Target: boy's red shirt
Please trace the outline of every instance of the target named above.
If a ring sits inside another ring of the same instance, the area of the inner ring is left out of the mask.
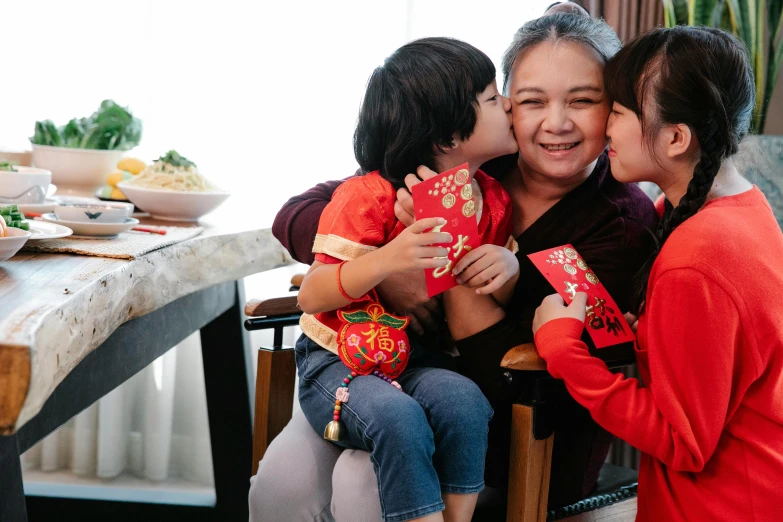
[[[317,261],[329,264],[354,259],[383,246],[398,236],[406,227],[396,219],[394,212],[394,204],[397,198],[395,188],[376,171],[362,176],[351,177],[339,186],[321,215],[313,250]],[[511,236],[511,200],[499,182],[478,169],[473,178],[474,198],[480,211],[476,213],[481,244],[507,245]],[[337,351],[336,334],[341,324],[335,311],[312,315],[303,314],[300,325],[303,332],[322,347],[333,352]],[[346,311],[366,306],[366,302],[346,306]]]

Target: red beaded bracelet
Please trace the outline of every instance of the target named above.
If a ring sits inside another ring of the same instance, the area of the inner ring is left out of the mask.
[[[356,302],[365,300],[368,296],[366,294],[358,298],[354,298],[348,295],[344,289],[341,282],[341,271],[342,267],[348,260],[344,260],[338,265],[336,273],[336,279],[338,288],[342,296],[346,299],[352,302]]]

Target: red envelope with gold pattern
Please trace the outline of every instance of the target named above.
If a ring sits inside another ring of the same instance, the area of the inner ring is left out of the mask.
[[[441,173],[435,177],[414,186],[412,190],[416,219],[435,217],[443,217],[447,224],[436,228],[440,231],[450,233],[454,243],[445,246],[449,249],[449,263],[444,267],[424,270],[429,298],[458,285],[452,273],[453,266],[467,252],[480,245],[475,203],[473,196],[468,164],[467,163]]]
[[[577,292],[584,292],[588,293],[587,312],[585,326],[597,348],[602,348],[636,340],[633,332],[616,304],[598,278],[573,247],[569,244],[535,253],[527,256],[553,286],[559,295],[569,304]]]

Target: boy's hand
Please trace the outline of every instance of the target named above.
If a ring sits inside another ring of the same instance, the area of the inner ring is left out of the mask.
[[[420,166],[417,170],[417,174],[408,174],[405,178],[405,183],[407,188],[400,188],[397,192],[397,200],[394,206],[395,214],[399,221],[407,227],[411,226],[415,221],[413,199],[410,191],[414,186],[437,175],[437,173],[424,166]]]
[[[444,218],[427,218],[417,221],[398,236],[379,250],[383,252],[382,260],[387,277],[393,274],[412,271],[445,266],[449,263],[447,248],[435,245],[441,243],[451,244],[452,240],[451,234],[440,232],[423,232],[446,223]]]
[[[515,255],[506,248],[495,245],[484,244],[469,252],[457,262],[452,272],[457,277],[456,282],[470,288],[477,288],[477,294],[489,294],[497,290],[510,279],[518,275],[519,271],[519,263]]]

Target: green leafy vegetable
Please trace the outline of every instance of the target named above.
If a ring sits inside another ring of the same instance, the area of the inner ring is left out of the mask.
[[[196,167],[196,164],[183,156],[180,155],[177,151],[173,150],[169,150],[165,155],[160,157],[157,161],[159,161],[178,167]]]
[[[17,162],[13,161],[4,160],[0,160],[0,171],[4,171],[15,172],[18,170],[16,168]]]
[[[45,120],[35,122],[35,133],[31,141],[32,143],[41,145],[62,146],[62,138],[57,128],[51,120]]]
[[[66,125],[59,128],[50,120],[36,122],[34,136],[30,138],[32,144],[87,149],[110,150],[129,150],[138,145],[140,141],[142,132],[142,123],[125,108],[118,105],[113,100],[104,100],[99,109],[89,117],[70,120]]]

